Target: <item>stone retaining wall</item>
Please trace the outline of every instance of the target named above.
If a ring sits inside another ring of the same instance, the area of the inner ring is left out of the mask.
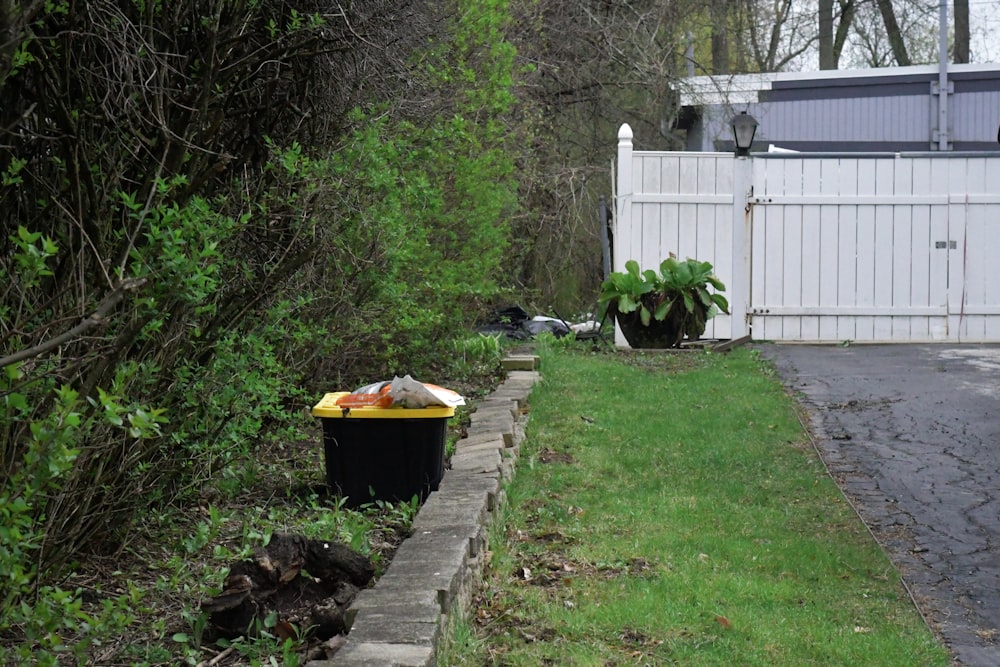
[[[528,368],[533,370],[510,370],[504,382],[487,398],[477,405],[466,437],[459,441],[438,490],[430,494],[415,516],[412,535],[401,544],[384,574],[372,588],[360,592],[348,612],[349,633],[345,645],[328,661],[311,661],[305,667],[433,667],[437,648],[449,628],[450,619],[466,613],[483,577],[488,529],[505,497],[502,486],[513,474],[527,412],[527,399],[534,384],[539,380],[536,357],[518,357],[505,360],[504,368]]]

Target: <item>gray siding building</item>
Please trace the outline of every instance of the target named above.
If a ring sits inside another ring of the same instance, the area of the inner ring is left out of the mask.
[[[948,65],[945,73],[936,65],[875,69],[689,77],[676,85],[681,104],[675,128],[686,131],[686,151],[730,151],[734,147],[729,122],[733,115],[745,110],[759,122],[753,150],[761,151],[773,146],[791,150],[818,152],[899,152],[940,150],[943,144],[951,151],[997,151],[1000,125],[1000,65]],[[943,78],[946,82],[945,110],[942,115],[938,91]],[[942,138],[938,132],[940,119],[945,117],[946,135]]]

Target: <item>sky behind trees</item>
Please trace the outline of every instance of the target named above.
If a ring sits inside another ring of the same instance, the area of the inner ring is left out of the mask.
[[[902,29],[907,33],[907,43],[914,64],[938,63],[939,0],[893,0],[891,4],[894,8]],[[1000,0],[969,0],[969,63],[997,62],[1000,58]],[[870,67],[875,45],[870,42],[877,39],[872,33],[884,31],[874,2],[861,3],[855,25],[855,32],[850,38],[840,62],[840,69]],[[948,23],[951,43],[954,35],[955,11],[953,0],[947,0]],[[819,56],[813,51],[803,60],[801,69],[817,69]],[[896,63],[884,62],[877,66],[889,66]],[[883,54],[891,58],[891,53],[886,49]],[[814,1],[810,0],[808,4],[815,5]]]
[[[971,52],[973,62],[995,62],[1000,61],[1000,0],[970,0]]]
[[[940,0],[709,0],[710,10],[697,14],[693,22],[710,21],[712,46],[710,52],[695,29],[697,73],[717,73],[755,71],[808,71],[820,69],[856,69],[939,62]],[[956,30],[956,0],[946,0],[950,62],[986,63],[1000,61],[1000,0],[966,0],[968,12],[968,32]],[[820,18],[825,6],[831,18],[824,31]],[[825,64],[821,65],[821,44],[825,44]],[[955,39],[967,33],[967,40]]]

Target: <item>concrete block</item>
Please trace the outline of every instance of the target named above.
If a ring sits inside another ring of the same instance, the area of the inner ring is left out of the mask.
[[[504,448],[506,445],[501,434],[486,431],[488,432],[481,432],[471,433],[456,442],[456,450],[463,447],[487,444],[498,443],[497,448],[500,449]]]
[[[441,535],[429,536],[415,535],[403,542],[397,551],[388,568],[376,584],[376,588],[382,587],[397,590],[401,598],[415,592],[431,590],[436,592],[441,611],[448,612],[452,607],[464,582],[471,552],[468,538],[458,535],[443,539]]]
[[[514,370],[508,372],[507,377],[497,388],[531,388],[533,385],[541,380],[541,375],[536,371]]]
[[[534,371],[539,367],[540,359],[537,355],[511,355],[501,359],[501,365],[504,370],[511,371]]]
[[[464,471],[486,473],[495,473],[499,474],[502,466],[502,458],[499,450],[488,450],[487,451],[469,452],[460,452],[452,456],[451,461],[451,469]]]
[[[481,490],[485,490],[493,496],[499,488],[499,484],[491,477],[462,471],[446,470],[439,486],[439,491],[450,493],[460,492],[476,492]]]
[[[424,524],[419,530],[413,533],[428,536],[459,536],[469,540],[469,557],[477,557],[485,548],[487,541],[487,523],[456,523],[449,524],[441,523],[437,525]]]
[[[528,386],[521,388],[512,387],[504,388],[502,385],[490,395],[492,400],[499,402],[511,402],[517,405],[517,414],[522,414],[527,411],[528,403],[528,399],[532,388]]]
[[[431,590],[419,591],[414,591],[405,597],[400,597],[397,591],[393,591],[388,587],[381,587],[377,587],[361,590],[351,603],[351,610],[376,609],[400,606],[408,607],[414,616],[414,620],[429,621],[438,620],[441,612],[436,592]]]
[[[514,423],[514,416],[509,409],[501,407],[487,407],[483,408],[476,408],[476,411],[469,415],[469,421],[474,424],[478,422],[486,422],[499,421],[505,423]]]
[[[497,497],[500,490],[500,482],[494,475],[484,475],[466,471],[446,470],[437,492],[447,497],[453,494],[478,493],[485,491],[487,495],[487,508],[490,513],[497,507]]]
[[[397,550],[387,570],[387,574],[392,572],[393,568],[405,564],[422,564],[427,563],[439,566],[435,569],[444,570],[461,566],[470,554],[468,535],[460,531],[452,531],[424,529],[415,533],[401,544]]]
[[[359,610],[349,635],[350,641],[364,643],[399,644],[414,644],[432,647],[435,646],[440,637],[441,627],[440,613],[433,621],[415,620],[407,615],[407,608],[402,605],[377,609],[369,608]]]
[[[450,492],[442,493],[440,489],[430,495],[418,512],[413,523],[413,532],[444,526],[469,524],[470,525],[479,525],[485,522],[491,509],[490,488],[484,485],[463,489],[455,485]]]
[[[486,451],[502,453],[506,449],[506,445],[501,435],[489,435],[477,439],[477,441],[464,438],[455,443],[455,454],[465,454],[476,453]]]
[[[505,446],[509,447],[514,444],[514,420],[508,415],[482,415],[477,418],[475,413],[473,413],[471,423],[468,429],[468,433],[470,436],[482,434],[489,434],[500,435],[504,440]]]
[[[508,482],[512,480],[516,469],[516,457],[512,457],[504,460],[500,473],[502,481]]]
[[[433,667],[435,660],[435,651],[433,647],[421,646],[410,644],[397,644],[349,642],[335,654],[333,660],[319,663],[323,667]]]
[[[501,410],[509,412],[513,418],[517,418],[520,414],[520,408],[517,400],[512,398],[491,396],[490,398],[485,399],[478,404],[477,411],[480,409],[491,410]]]

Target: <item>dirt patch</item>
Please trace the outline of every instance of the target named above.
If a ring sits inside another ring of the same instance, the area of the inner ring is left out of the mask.
[[[648,350],[620,350],[615,353],[629,366],[658,373],[663,372],[673,373],[691,371],[705,366],[708,360],[708,353],[702,348],[682,348],[680,349]]]
[[[537,459],[540,463],[547,464],[556,463],[567,464],[571,464],[575,462],[575,458],[570,454],[566,452],[561,452],[547,448],[539,451],[537,455]]]

